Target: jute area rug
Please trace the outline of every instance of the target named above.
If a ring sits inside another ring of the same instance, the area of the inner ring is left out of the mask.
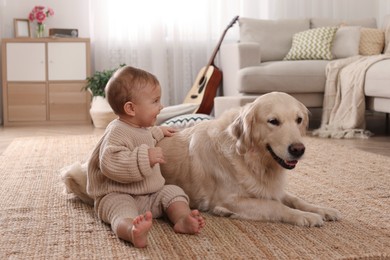
[[[236,220],[204,214],[207,224],[202,233],[195,236],[176,234],[165,220],[161,219],[155,221],[149,236],[149,246],[145,249],[136,249],[130,244],[117,239],[108,226],[100,222],[95,216],[92,208],[64,193],[58,172],[60,168],[76,161],[85,159],[99,137],[91,135],[83,136],[42,137],[15,139],[0,157],[0,172],[1,176],[0,189],[0,259],[390,259],[390,173],[389,158],[330,144],[326,139],[306,138],[307,150],[305,158],[298,165],[296,169],[290,172],[288,189],[308,201],[336,208],[342,212],[343,218],[340,222],[326,222],[322,228],[303,228],[286,224]]]

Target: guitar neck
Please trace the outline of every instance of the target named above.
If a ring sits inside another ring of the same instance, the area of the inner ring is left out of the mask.
[[[207,65],[207,68],[215,63],[214,62],[214,61],[217,54],[224,38],[227,32],[227,29],[225,29],[225,30],[219,40],[219,41],[212,54]]]
[[[224,38],[229,28],[233,26],[234,23],[238,20],[239,16],[237,16],[233,18],[233,19],[224,31],[219,40],[218,43],[214,49],[214,50],[209,60],[209,61],[206,66],[205,72],[207,71],[210,66],[214,65],[214,61],[217,54]],[[204,74],[203,76],[205,76]]]

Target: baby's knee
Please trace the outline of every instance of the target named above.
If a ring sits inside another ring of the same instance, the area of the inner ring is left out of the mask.
[[[188,205],[189,201],[189,198],[183,190],[183,189],[178,186],[174,185],[165,185],[162,191],[161,191],[163,195],[162,198],[162,202],[164,209],[168,208],[169,205],[174,202],[178,201],[182,201],[187,203]]]

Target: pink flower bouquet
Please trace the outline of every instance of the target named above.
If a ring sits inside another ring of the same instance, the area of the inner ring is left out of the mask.
[[[33,22],[36,20],[38,24],[42,24],[46,19],[47,18],[54,15],[54,11],[52,8],[48,7],[45,12],[45,7],[43,6],[35,6],[32,10],[29,15],[29,19],[32,23]]]

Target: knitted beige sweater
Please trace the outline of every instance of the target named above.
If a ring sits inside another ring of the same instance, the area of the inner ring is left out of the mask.
[[[95,199],[106,194],[113,192],[127,193],[134,195],[139,195],[152,193],[158,191],[163,187],[165,180],[161,174],[159,164],[155,164],[153,168],[150,165],[148,151],[149,147],[155,147],[156,143],[164,137],[162,130],[158,127],[144,128],[135,128],[117,119],[108,125],[103,136],[94,149],[89,160],[87,178],[87,191],[90,196]]]

